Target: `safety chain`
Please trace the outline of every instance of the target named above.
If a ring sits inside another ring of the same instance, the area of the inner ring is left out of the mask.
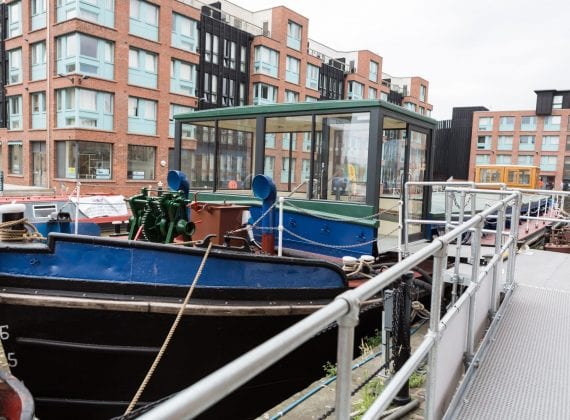
[[[258,223],[260,223],[263,218],[271,211],[276,207],[277,203],[277,201],[267,209],[251,226],[247,226],[227,232],[228,235],[232,235],[236,233],[240,233],[241,232],[246,231],[250,228],[252,228],[256,227]]]
[[[301,213],[315,217],[319,219],[327,220],[332,221],[358,221],[370,219],[375,219],[385,213],[387,213],[396,208],[399,207],[399,203],[385,210],[383,210],[369,216],[361,217],[357,218],[349,217],[340,218],[342,217],[330,217],[318,215],[311,212],[288,201],[287,205],[297,210]]]
[[[298,239],[306,242],[312,245],[315,245],[327,248],[336,249],[356,248],[362,246],[369,245],[378,241],[378,239],[373,239],[368,241],[355,244],[345,245],[332,245],[311,240],[304,237],[295,233],[284,227],[283,226],[283,231]],[[386,234],[381,235],[384,237],[388,237],[400,228],[396,228]],[[276,231],[278,230],[277,226],[272,228],[267,228],[268,230],[272,230]],[[261,229],[260,227],[255,229]]]

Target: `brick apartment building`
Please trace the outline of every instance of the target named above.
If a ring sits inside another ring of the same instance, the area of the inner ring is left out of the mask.
[[[429,83],[420,77],[395,78],[383,73],[383,57],[369,51],[338,52],[309,38],[309,19],[283,6],[252,12],[226,1],[208,4],[193,0],[158,1],[154,0],[6,0],[0,4],[0,20],[3,24],[0,57],[2,70],[0,80],[0,165],[7,183],[71,190],[78,179],[84,191],[130,194],[145,186],[165,179],[173,146],[174,126],[172,115],[202,109],[244,105],[336,99],[380,99],[392,102],[424,115],[430,115],[432,108],[428,101]],[[305,140],[301,134],[289,138],[268,136],[266,140],[266,171],[279,183],[292,181],[296,174],[301,179],[304,169],[300,163]],[[210,171],[213,162],[196,162],[190,150],[186,165],[190,171]]]
[[[473,179],[475,164],[511,164],[539,166],[541,179],[545,188],[561,189],[563,181],[567,189],[570,182],[570,91],[544,90],[536,90],[537,102],[535,110],[521,111],[482,111],[474,112],[471,139],[471,147],[469,171],[469,179]]]

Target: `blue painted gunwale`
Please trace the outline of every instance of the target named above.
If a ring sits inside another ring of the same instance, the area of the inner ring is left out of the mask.
[[[0,276],[10,277],[37,278],[49,280],[74,280],[163,286],[189,286],[192,282],[204,255],[205,249],[108,238],[52,233],[45,244],[22,244],[0,243]],[[213,248],[198,283],[196,288],[250,289],[254,290],[273,289],[336,289],[346,287],[346,279],[340,267],[323,261],[252,254]]]

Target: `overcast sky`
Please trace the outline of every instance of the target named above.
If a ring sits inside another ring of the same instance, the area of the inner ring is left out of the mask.
[[[432,118],[449,119],[454,106],[485,106],[492,110],[519,110],[534,109],[536,101],[535,89],[570,89],[570,0],[397,0],[389,2],[380,0],[229,0],[242,7],[252,11],[283,5],[309,18],[309,37],[339,51],[367,49],[383,56],[383,72],[396,76],[420,76],[430,81],[429,101],[434,107]]]

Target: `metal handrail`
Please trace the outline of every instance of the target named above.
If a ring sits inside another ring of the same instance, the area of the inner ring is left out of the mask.
[[[361,303],[366,301],[389,285],[400,276],[429,257],[434,256],[434,271],[433,278],[430,329],[419,348],[402,368],[392,379],[381,395],[365,414],[364,419],[376,418],[390,403],[398,391],[429,352],[430,364],[435,367],[435,360],[437,356],[437,338],[440,333],[440,313],[443,278],[447,257],[447,246],[465,232],[474,228],[480,228],[485,218],[495,212],[503,212],[509,203],[516,207],[520,202],[521,192],[514,191],[474,217],[435,240],[424,248],[371,279],[361,286],[340,295],[331,303],[252,350],[139,417],[144,420],[153,419],[171,419],[190,418],[196,416],[307,341],[320,330],[336,320],[339,325],[337,356],[338,367],[337,371],[336,404],[337,418],[349,418],[350,410],[350,370],[355,327],[358,322],[358,315]],[[428,401],[426,414],[428,418],[433,418],[435,410]],[[428,378],[428,395],[432,393],[435,386],[434,379]],[[499,264],[502,260],[500,256],[502,245],[498,250],[492,263]],[[512,247],[513,240],[507,245]],[[498,270],[494,270],[495,277]]]

